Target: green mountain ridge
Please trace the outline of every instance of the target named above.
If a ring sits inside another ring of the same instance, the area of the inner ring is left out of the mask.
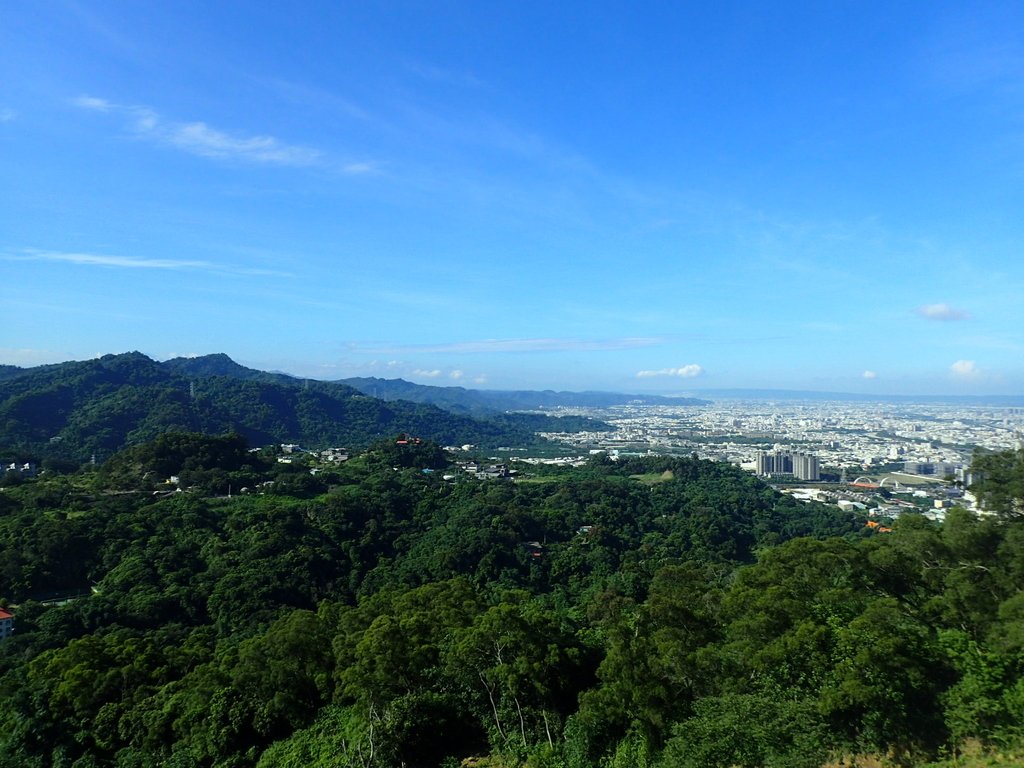
[[[0,453],[83,460],[97,454],[101,459],[125,446],[140,443],[170,431],[243,434],[253,445],[293,441],[313,448],[334,445],[360,448],[381,437],[407,432],[444,444],[525,445],[538,441],[534,433],[545,426],[501,416],[485,420],[451,413],[432,405],[397,401],[385,403],[338,382],[306,380],[244,368],[225,355],[173,359],[162,364],[137,351],[94,359],[8,371],[0,383]]]

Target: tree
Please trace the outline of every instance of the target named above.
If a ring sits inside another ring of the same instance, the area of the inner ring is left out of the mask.
[[[980,475],[981,479],[970,486],[982,507],[996,513],[1005,519],[1024,519],[1024,448],[1013,451],[1006,451],[987,453],[976,452],[970,469]]]
[[[446,654],[446,666],[463,691],[474,699],[477,715],[492,734],[492,744],[500,750],[523,751],[542,740],[552,745],[561,732],[564,718],[572,711],[582,676],[580,672],[581,648],[557,614],[536,602],[519,599],[499,603],[477,617],[472,626],[455,633]]]

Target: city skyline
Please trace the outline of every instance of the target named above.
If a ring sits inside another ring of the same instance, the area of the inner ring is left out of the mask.
[[[1024,111],[1024,10],[1004,3],[930,3],[763,7],[747,2],[688,8],[642,5],[318,4],[257,10],[234,2],[196,10],[174,5],[15,3],[5,9],[0,33],[0,172],[0,263],[5,271],[1,363],[29,366],[137,349],[157,359],[222,351],[246,366],[323,379],[374,376],[473,388],[683,393],[726,388],[770,388],[878,394],[1021,394],[1024,390],[1021,115]]]

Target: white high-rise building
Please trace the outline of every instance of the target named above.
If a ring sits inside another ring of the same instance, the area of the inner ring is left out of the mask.
[[[784,451],[775,451],[770,453],[761,451],[756,455],[756,471],[759,476],[786,475],[791,475],[800,480],[816,481],[820,480],[820,467],[819,460],[814,455]]]

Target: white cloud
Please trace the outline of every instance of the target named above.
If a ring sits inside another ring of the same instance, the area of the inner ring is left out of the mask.
[[[86,266],[133,269],[186,270],[204,271],[221,274],[286,277],[291,275],[278,271],[216,264],[212,262],[200,260],[149,258],[75,252],[60,252],[26,249],[23,255],[13,256],[4,254],[0,257],[7,260],[48,261],[67,263]]]
[[[977,378],[982,373],[973,360],[958,360],[951,365],[950,369],[954,376],[964,378]]]
[[[110,111],[114,106],[107,100],[86,95],[83,95],[71,100],[72,104],[81,108],[105,112]]]
[[[970,318],[970,314],[963,310],[951,306],[945,303],[932,304],[922,305],[915,310],[918,315],[929,320],[944,322],[966,320]]]
[[[166,269],[170,270],[187,269],[209,269],[214,266],[209,262],[194,260],[162,259],[128,257],[102,254],[55,252],[37,251],[32,253],[31,258],[37,260],[65,262],[75,264],[138,269]]]
[[[9,108],[0,109],[0,123],[4,123],[13,121],[17,116],[17,112],[14,110]]]
[[[695,363],[691,363],[677,368],[667,368],[656,370],[644,370],[637,372],[636,377],[643,378],[665,376],[672,376],[684,378],[691,378],[699,376],[704,373],[703,367]]]
[[[72,100],[72,104],[81,108],[99,112],[120,114],[129,118],[133,130],[142,137],[198,156],[222,159],[233,159],[255,163],[291,166],[309,166],[321,164],[324,158],[319,150],[286,143],[272,136],[264,135],[246,136],[234,135],[214,128],[201,121],[187,122],[166,121],[156,111],[144,106],[120,105],[98,97],[83,95]],[[361,170],[346,170],[347,173],[370,173],[370,163],[357,164]]]
[[[439,369],[427,370],[421,369],[417,369],[412,372],[413,375],[422,377],[427,378],[436,378],[442,375],[442,371]]]
[[[487,383],[488,379],[487,375],[482,374],[473,378],[473,383],[481,385]]]
[[[862,378],[870,380],[877,378],[877,372],[870,370],[866,370],[862,374]]]
[[[449,377],[454,380],[458,380],[464,377],[464,372],[461,370],[455,369],[449,373]]]
[[[301,166],[314,165],[320,158],[320,151],[298,146],[288,145],[271,136],[238,137],[216,130],[201,122],[175,124],[161,128],[158,119],[154,116],[145,118],[147,122],[142,123],[143,130],[158,135],[169,143],[190,153],[206,157],[242,159],[262,163]]]

